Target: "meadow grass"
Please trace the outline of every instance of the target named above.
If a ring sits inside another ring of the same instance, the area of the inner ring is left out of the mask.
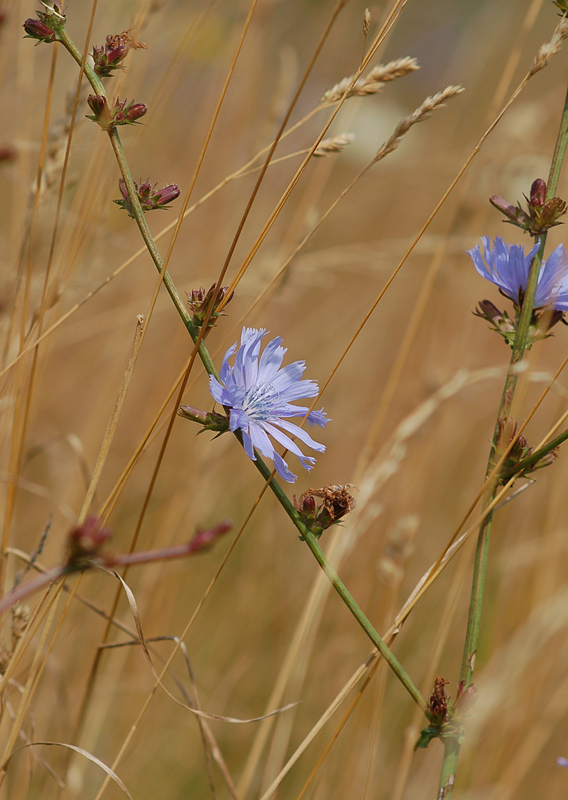
[[[456,699],[467,623],[476,537],[496,506],[473,681],[478,695],[467,713],[453,796],[470,800],[565,796],[568,774],[555,760],[568,752],[567,645],[565,458],[512,486],[492,487],[486,467],[510,354],[506,344],[471,313],[481,299],[504,302],[476,273],[467,252],[485,235],[528,244],[486,201],[496,194],[515,201],[549,171],[565,94],[565,51],[552,35],[559,21],[552,2],[388,2],[367,8],[359,2],[109,2],[65,4],[66,30],[80,57],[125,30],[139,43],[103,87],[109,96],[147,105],[141,124],[117,128],[122,144],[88,118],[91,87],[65,46],[24,40],[22,23],[43,7],[11,1],[1,8],[0,74],[5,109],[0,168],[2,198],[2,488],[4,622],[0,655],[2,701],[0,795],[7,798],[216,797],[438,798],[444,750],[439,740],[415,752],[436,674],[450,681],[445,690]],[[207,371],[217,371],[243,325],[267,329],[288,348],[285,363],[306,359],[305,377],[320,383],[312,408],[324,408],[332,422],[312,435],[326,446],[309,476],[290,452],[285,458],[299,480],[270,492],[271,461],[259,473],[234,436],[204,432],[177,414],[180,403],[211,411]],[[525,354],[511,411],[533,447],[562,431],[568,388],[563,372],[568,335],[561,325]],[[309,488],[348,486],[356,506],[316,542],[292,505]],[[180,185],[180,197],[168,207],[137,221],[120,208],[119,165],[139,184]],[[204,338],[191,319],[185,292],[221,283],[235,294]],[[389,646],[415,689],[416,704],[372,645]],[[336,573],[354,598],[359,624],[328,579]],[[88,527],[93,513],[113,532],[110,542]],[[564,239],[562,226],[550,231],[547,253]],[[194,539],[198,531],[214,531],[210,550]],[[193,540],[194,546],[174,561],[172,548]],[[227,519],[232,530],[215,539],[216,526]],[[555,194],[566,194],[562,174]]]

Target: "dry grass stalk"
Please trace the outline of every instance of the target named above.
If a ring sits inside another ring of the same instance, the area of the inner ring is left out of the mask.
[[[464,88],[460,86],[448,86],[445,89],[433,96],[426,98],[421,105],[411,114],[402,118],[397,125],[392,135],[382,146],[376,154],[373,164],[382,159],[398,147],[403,138],[413,125],[428,118],[435,109],[443,107],[445,101],[463,92]]]
[[[373,68],[367,76],[356,81],[349,91],[349,88],[354,79],[353,75],[343,79],[324,94],[320,102],[330,103],[339,101],[348,89],[347,97],[358,96],[365,96],[377,93],[382,89],[382,85],[419,69],[417,59],[412,57],[404,57]]]
[[[339,153],[347,146],[353,142],[356,136],[352,133],[344,133],[332,138],[322,140],[312,155],[315,157],[326,157],[331,154]]]
[[[369,9],[370,8],[366,8],[364,13],[363,22],[363,32],[366,38],[367,37],[370,29],[371,21],[371,13]]]
[[[542,45],[534,59],[529,71],[529,76],[533,75],[545,67],[553,56],[557,54],[561,48],[563,40],[568,37],[568,19],[564,15],[556,28],[550,41],[546,44]]]
[[[41,178],[39,197],[39,203],[45,202],[60,178],[63,166],[68,139],[73,119],[73,112],[75,97],[74,91],[67,94],[65,106],[65,113],[52,127],[49,132],[45,164]],[[86,99],[87,91],[87,86],[83,83],[79,101],[80,105]],[[80,115],[75,121],[75,126],[84,119]],[[32,193],[35,192],[35,184],[32,188]]]

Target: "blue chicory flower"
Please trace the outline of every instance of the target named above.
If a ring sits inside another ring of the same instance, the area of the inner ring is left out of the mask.
[[[540,246],[538,241],[526,255],[522,246],[506,243],[502,237],[496,237],[492,247],[489,237],[482,237],[484,252],[482,257],[479,245],[468,251],[479,274],[499,287],[503,293],[519,307],[522,303],[522,299],[527,283],[531,263]],[[557,311],[568,312],[568,262],[564,245],[559,245],[542,264],[538,280],[534,303],[535,309],[551,306]]]
[[[324,452],[326,448],[312,439],[306,431],[286,419],[293,417],[306,417],[309,423],[325,426],[329,420],[322,410],[308,413],[308,407],[292,405],[291,401],[317,396],[319,390],[316,381],[300,380],[306,366],[304,361],[296,361],[280,369],[286,350],[281,345],[281,336],[271,340],[260,355],[261,341],[268,331],[243,327],[241,341],[233,366],[228,362],[238,348],[236,342],[225,354],[220,372],[221,383],[214,376],[210,376],[210,391],[215,401],[230,409],[230,431],[241,430],[245,452],[252,460],[256,460],[254,448],[263,456],[272,460],[279,476],[290,484],[298,478],[290,470],[284,460],[275,450],[270,437],[297,456],[306,470],[311,470],[316,459],[304,455],[298,446],[287,434],[297,438],[317,452]]]
[[[564,757],[557,757],[556,762],[557,760],[557,764],[566,768],[568,768],[568,759]]]

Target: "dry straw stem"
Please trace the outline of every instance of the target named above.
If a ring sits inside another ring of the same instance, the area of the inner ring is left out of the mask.
[[[372,69],[366,77],[356,80],[356,74],[343,79],[322,95],[321,103],[336,103],[344,97],[366,96],[380,92],[384,84],[406,75],[420,68],[416,58],[410,57],[404,57],[384,64],[378,65]]]
[[[529,76],[533,75],[547,66],[551,58],[559,52],[561,48],[563,40],[568,37],[568,20],[565,15],[561,20],[556,28],[550,41],[546,44],[542,45],[534,59],[529,71]]]
[[[137,319],[135,334],[120,388],[103,440],[88,489],[85,496],[77,524],[81,525],[86,517],[108,454],[116,429],[139,352],[142,341],[142,333],[144,325],[144,319],[140,314]]]
[[[381,147],[374,158],[374,162],[379,161],[398,147],[403,138],[413,125],[425,120],[438,108],[442,107],[447,100],[455,96],[460,94],[464,91],[464,87],[451,85],[433,96],[427,97],[419,107],[411,114],[402,118],[397,125],[393,134]]]

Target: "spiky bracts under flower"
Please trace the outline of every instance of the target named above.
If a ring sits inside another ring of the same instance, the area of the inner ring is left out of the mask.
[[[315,397],[319,391],[316,381],[300,380],[305,368],[305,362],[297,361],[281,368],[286,349],[281,346],[281,336],[271,340],[260,355],[261,341],[268,331],[243,327],[240,347],[235,343],[225,354],[220,372],[220,381],[210,375],[210,391],[215,400],[229,410],[230,431],[234,433],[240,431],[245,451],[251,460],[256,460],[255,450],[272,461],[279,476],[287,482],[292,483],[297,479],[281,456],[276,451],[270,437],[298,457],[305,470],[311,470],[316,458],[305,456],[291,437],[296,438],[318,452],[325,452],[325,446],[314,441],[306,431],[288,420],[293,417],[305,418],[310,425],[325,426],[329,421],[323,411],[310,411],[308,407],[292,405],[293,401],[308,397]],[[234,366],[229,365],[229,359],[236,353]]]

